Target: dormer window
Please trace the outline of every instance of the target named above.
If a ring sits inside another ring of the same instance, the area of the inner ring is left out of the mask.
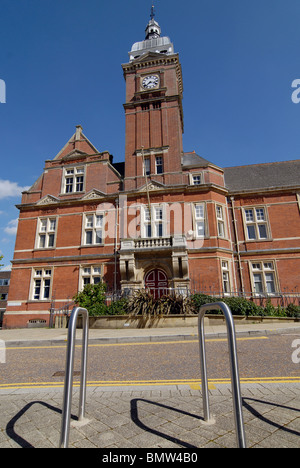
[[[201,173],[192,173],[194,174],[190,174],[190,184],[193,185],[201,185],[203,182],[203,178]]]
[[[83,192],[84,190],[84,179],[85,171],[84,167],[80,166],[81,167],[64,168],[64,180],[63,193],[67,193],[65,194],[72,193]]]

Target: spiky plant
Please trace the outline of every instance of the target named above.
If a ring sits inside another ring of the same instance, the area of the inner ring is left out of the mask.
[[[189,297],[173,293],[168,295],[164,295],[157,299],[156,300],[149,291],[143,290],[135,291],[128,301],[127,306],[127,312],[133,316],[139,315],[148,316],[156,316],[174,314],[188,314],[197,313],[193,303]]]

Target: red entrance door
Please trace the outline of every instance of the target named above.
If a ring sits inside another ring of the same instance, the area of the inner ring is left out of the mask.
[[[165,272],[159,269],[154,269],[147,273],[145,277],[145,288],[149,290],[151,292],[155,299],[159,298],[164,295],[168,293],[168,280],[167,276]]]

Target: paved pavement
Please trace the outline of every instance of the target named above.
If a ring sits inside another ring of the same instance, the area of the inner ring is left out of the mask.
[[[194,327],[152,328],[136,329],[132,328],[124,329],[89,329],[89,341],[96,343],[112,343],[142,341],[156,341],[168,339],[191,339],[198,335],[198,330],[196,326]],[[38,344],[42,342],[48,345],[55,344],[67,342],[68,333],[68,329],[27,328],[25,329],[18,329],[0,330],[0,340],[3,340],[7,346],[23,346],[24,344],[31,345]],[[300,322],[286,322],[280,323],[275,322],[271,323],[258,323],[236,324],[235,328],[237,336],[261,335],[285,332],[295,333],[300,333]],[[211,337],[227,337],[226,326],[226,325],[205,326],[205,335]],[[78,329],[76,333],[76,340],[81,340],[82,330]]]
[[[69,447],[110,449],[111,453],[116,449],[144,448],[149,451],[160,448],[166,450],[173,448],[197,452],[197,448],[229,448],[237,446],[230,384],[210,384],[210,406],[213,420],[208,423],[203,420],[202,397],[200,385],[164,385],[108,387],[100,386],[87,388],[86,417],[83,425],[76,420],[79,389],[74,386]],[[298,378],[284,383],[277,379],[266,383],[258,382],[242,382],[243,411],[247,448],[300,448],[300,371]],[[0,448],[34,447],[39,448],[57,448],[59,443],[63,388],[38,388],[0,389]],[[164,329],[90,330],[90,342],[112,342],[172,339],[190,339],[197,335],[197,328]],[[6,346],[27,346],[35,344],[56,344],[67,340],[67,330],[57,329],[25,329],[23,330],[0,330],[0,340],[4,340]],[[237,336],[279,333],[288,333],[300,338],[300,324],[295,323],[283,324],[236,325]],[[208,327],[205,330],[207,335],[220,337],[226,334],[225,326]],[[80,340],[81,333],[79,329],[76,337]],[[101,451],[99,457],[103,456]]]

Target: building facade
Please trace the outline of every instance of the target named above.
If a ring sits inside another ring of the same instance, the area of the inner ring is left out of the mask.
[[[9,271],[0,271],[0,327],[2,327],[3,317],[6,310],[8,294],[10,281],[11,272]]]
[[[148,288],[158,296],[172,287],[181,292],[193,290],[222,294],[239,294],[276,297],[284,292],[297,293],[300,275],[300,160],[276,163],[222,168],[192,152],[184,152],[182,140],[184,125],[182,100],[183,96],[182,72],[179,58],[169,38],[162,36],[160,27],[152,15],[146,29],[145,40],[135,43],[129,53],[129,62],[122,65],[126,87],[125,118],[125,163],[114,163],[111,154],[97,150],[84,134],[80,125],[61,151],[51,160],[46,160],[44,171],[32,187],[22,194],[18,229],[11,275],[11,281],[4,327],[26,327],[35,319],[49,321],[50,307],[58,308],[71,301],[73,296],[87,284],[105,281],[111,291]]]

